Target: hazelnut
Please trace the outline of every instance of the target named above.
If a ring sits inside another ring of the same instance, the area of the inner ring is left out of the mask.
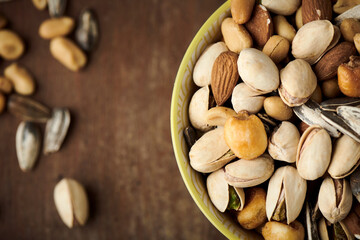
[[[293,116],[293,112],[291,108],[285,104],[279,96],[272,96],[267,98],[266,98],[264,102],[264,107],[265,111],[269,116],[274,118],[275,119],[282,121],[288,120]]]
[[[360,57],[358,56],[352,56],[351,55],[349,63],[341,64],[338,69],[338,82],[341,92],[347,96],[352,97],[360,97]]]
[[[246,189],[245,194],[245,205],[243,209],[237,213],[237,219],[241,226],[246,229],[254,229],[265,223],[267,218],[266,215],[266,193],[264,189],[256,187],[257,188],[250,188]]]
[[[325,98],[334,98],[340,95],[341,92],[340,91],[338,83],[338,81],[335,77],[335,79],[331,79],[326,81],[323,81],[322,84],[321,89],[322,87],[322,92]]]
[[[227,144],[237,157],[244,159],[253,159],[262,155],[265,151],[267,147],[267,137],[264,125],[258,117],[254,115],[249,115],[248,111],[240,111],[237,115],[228,119],[225,124],[224,129],[225,136],[225,140]]]

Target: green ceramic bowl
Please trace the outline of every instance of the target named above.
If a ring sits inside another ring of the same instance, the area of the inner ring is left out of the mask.
[[[182,61],[177,74],[173,90],[171,108],[171,117],[170,115],[172,140],[174,151],[178,166],[184,182],[189,192],[199,208],[212,224],[229,239],[261,239],[257,234],[243,229],[227,214],[222,213],[217,210],[211,202],[207,193],[204,176],[192,169],[189,163],[188,152],[189,150],[183,136],[183,129],[189,125],[188,110],[189,101],[197,88],[192,79],[192,73],[194,65],[201,54],[208,45],[219,40],[221,35],[220,26],[223,19],[230,15],[230,1],[227,1],[218,9],[211,16],[205,23],[198,32],[188,48]]]

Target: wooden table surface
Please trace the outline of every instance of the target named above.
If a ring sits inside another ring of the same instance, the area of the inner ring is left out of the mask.
[[[51,57],[49,50],[49,41],[41,39],[38,34],[38,28],[41,22],[49,17],[48,12],[35,9],[30,0],[13,0],[12,2],[0,3],[0,11],[10,20],[8,27],[16,31],[26,41],[26,53],[17,61],[29,69],[37,80],[37,90],[33,97],[51,107],[68,107],[72,114],[71,128],[60,152],[47,156],[41,155],[33,172],[23,173],[18,166],[15,148],[15,133],[20,120],[5,112],[0,117],[0,239],[200,239],[224,239],[223,235],[207,220],[194,203],[183,182],[177,167],[171,142],[169,116],[170,102],[173,84],[179,64],[192,38],[211,13],[222,4],[224,0],[144,0],[140,1],[126,0],[68,0],[66,15],[76,18],[85,6],[94,9],[99,18],[101,37],[98,47],[89,57],[89,64],[82,72],[72,73]],[[86,226],[69,229],[63,224],[55,208],[53,197],[54,186],[63,177],[72,177],[83,183],[88,193],[90,204],[90,217]],[[0,60],[0,75],[11,62]]]

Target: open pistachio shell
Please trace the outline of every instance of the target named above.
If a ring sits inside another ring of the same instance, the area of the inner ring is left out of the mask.
[[[264,96],[258,96],[262,94],[256,91],[255,91],[249,87],[244,83],[240,83],[234,88],[231,99],[232,104],[235,111],[238,112],[242,110],[245,110],[252,114],[258,113],[261,109],[263,105],[265,98]]]
[[[275,129],[270,138],[268,147],[268,151],[272,158],[278,160],[287,162],[292,163],[296,161],[296,154],[297,148],[300,138],[300,134],[296,126],[289,122],[283,121],[279,127],[279,128]]]
[[[274,170],[274,163],[272,158],[269,155],[265,154],[257,158],[250,160],[240,159],[236,161],[225,166],[225,178],[230,185],[236,187],[244,188],[245,187],[250,187],[258,185],[266,181],[272,174]]]
[[[248,48],[241,51],[237,62],[238,66],[238,70],[239,74],[242,79],[249,87],[258,92],[263,94],[271,92],[277,89],[279,85],[279,73],[278,69],[275,64],[271,59],[271,58],[264,53],[254,48]]]
[[[350,185],[354,196],[355,196],[359,203],[360,203],[360,168],[356,168],[358,169],[352,173],[350,177]],[[360,216],[359,217],[360,219]]]
[[[215,206],[220,212],[223,212],[228,208],[230,197],[229,191],[230,187],[225,179],[225,174],[224,169],[219,169],[208,176],[206,183],[209,196],[212,202]],[[240,204],[239,204],[237,209],[234,210],[242,210],[244,206],[245,202],[245,196],[244,192],[242,188],[235,188],[235,192],[240,200]]]
[[[335,35],[335,41],[338,36],[335,31],[334,27],[330,21],[326,20],[315,20],[317,21],[312,21],[306,24],[299,29],[294,38],[292,44],[292,53],[294,57],[298,59],[302,59],[306,61],[310,64],[315,64],[326,51],[332,43]]]
[[[206,173],[212,172],[221,168],[230,161],[236,157],[230,150],[225,141],[224,136],[224,127],[219,127],[206,133],[192,146],[189,153],[190,163],[193,168],[197,171],[201,172]]]
[[[190,102],[189,107],[189,117],[190,121],[194,128],[198,129],[202,131],[206,131],[210,129],[210,126],[207,125],[206,118],[206,112],[208,111],[209,107],[210,90],[208,86],[205,86],[196,91],[193,96]]]
[[[332,144],[331,139],[329,135],[326,130],[317,125],[311,126],[305,131],[301,137],[297,150],[296,161],[296,165],[300,176],[307,180],[314,180],[322,176],[326,171],[329,165],[331,157],[332,148]],[[318,150],[321,149],[321,151]]]
[[[214,107],[209,109],[206,113],[206,121],[209,126],[224,126],[228,118],[235,116],[236,116],[236,112],[233,109],[225,107],[219,106],[218,107]]]
[[[196,85],[200,87],[203,87],[211,84],[211,78],[212,68],[217,57],[223,52],[228,51],[228,47],[227,49],[225,42],[219,42],[211,45],[207,48],[205,50],[199,58],[195,65],[193,73],[193,79]]]
[[[345,179],[335,180],[329,177],[327,177],[323,182],[320,188],[319,193],[318,200],[319,208],[324,217],[329,221],[333,223],[343,220],[347,216],[350,211],[352,204],[353,197],[352,194],[349,183]]]
[[[269,182],[267,195],[266,202],[266,209],[267,217],[269,221],[273,218],[276,211],[283,198],[285,202],[285,208],[287,225],[295,220],[299,215],[305,200],[307,185],[305,180],[300,176],[295,168],[291,166],[286,166],[277,169],[273,176],[271,177]]]
[[[317,85],[317,80],[316,76],[311,67],[307,62],[301,59],[297,59],[288,63],[286,67],[282,69],[280,73],[281,85],[279,89],[279,94],[281,98],[288,106],[292,107],[301,105],[307,101],[315,90]]]
[[[331,176],[331,177],[336,179],[343,178],[349,175],[359,166],[360,162],[359,160],[360,156],[360,144],[347,135],[343,135],[343,136],[336,140],[330,165],[329,164],[328,172]]]
[[[340,222],[346,229],[353,237],[349,239],[354,239],[354,235],[356,238],[356,239],[360,239],[360,203],[354,203],[352,209],[351,209],[349,214],[344,220]]]

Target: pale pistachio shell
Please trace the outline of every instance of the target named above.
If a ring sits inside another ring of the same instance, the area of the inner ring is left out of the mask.
[[[333,26],[330,21],[326,20],[315,20],[317,21],[312,21],[306,24],[299,29],[294,38],[292,44],[292,53],[295,58],[304,60],[313,65],[325,52],[328,48],[334,37],[335,30]]]
[[[307,180],[314,180],[324,175],[329,165],[331,157],[332,145],[331,138],[327,131],[319,126],[313,125],[306,129],[302,136],[301,136],[297,151],[296,159],[296,163],[297,169],[301,177]],[[321,149],[321,151],[318,150]]]
[[[300,138],[300,134],[298,130],[295,125],[287,121],[283,121],[278,129],[275,130],[270,138],[268,147],[268,151],[272,158],[277,160],[286,161],[284,162],[294,163],[296,160],[296,156],[297,148]]]
[[[252,114],[254,114],[260,111],[263,106],[263,105],[265,98],[264,96],[258,96],[262,93],[257,92],[253,90],[244,83],[239,83],[234,89],[232,95],[231,100],[233,107],[236,112],[240,112],[241,110],[245,110]]]
[[[240,159],[236,161],[225,166],[225,172],[226,176],[225,177],[229,185],[242,188],[246,187],[250,187],[258,185],[266,181],[272,174],[274,170],[274,163],[272,158],[269,155],[265,154],[257,158],[250,160]]]
[[[236,23],[234,21],[232,18],[227,18],[225,19],[224,19],[221,25],[221,31],[225,42],[230,51],[237,53],[238,55],[243,49],[252,47],[253,41],[250,35],[244,26]]]
[[[228,51],[228,47],[227,49],[225,42],[219,42],[214,44],[213,44],[206,48],[205,50],[196,62],[193,73],[193,79],[196,85],[200,87],[210,85],[211,81],[211,74],[213,65],[217,57],[223,52]]]
[[[206,120],[206,112],[208,111],[209,107],[209,100],[210,90],[208,86],[204,86],[195,92],[190,102],[189,107],[189,118],[191,123],[193,127],[202,131],[206,131],[210,129],[210,125],[209,127]]]
[[[208,193],[211,200],[214,205],[220,212],[224,212],[227,208],[229,201],[229,186],[226,180],[225,179],[225,174],[224,169],[219,169],[208,176],[206,181]],[[240,199],[240,208],[237,210],[242,210],[245,203],[245,195],[243,189],[239,188],[235,188],[236,192],[238,195]]]
[[[247,48],[240,52],[237,64],[238,64],[238,71],[240,76],[245,83],[251,88],[256,91],[260,93],[268,93],[272,91],[277,89],[279,85],[279,73],[278,69],[275,64],[271,59],[271,58],[264,53],[256,49],[252,48]]]
[[[280,71],[281,86],[279,90],[279,94],[283,101],[289,106],[298,106],[304,103],[312,94],[315,90],[317,85],[317,80],[316,76],[311,67],[308,63],[301,59],[296,59],[287,64],[287,66]]]
[[[75,222],[79,223],[80,225],[84,225],[88,219],[89,213],[89,206],[86,192],[84,188],[80,183],[73,179],[68,178],[64,178],[55,186],[54,193],[54,199],[56,208],[61,218],[66,225],[70,228],[74,227]]]
[[[206,112],[206,121],[209,126],[224,126],[226,122],[227,119],[233,116],[236,116],[236,112],[233,109],[225,107],[219,106],[218,107],[214,107],[210,109]]]
[[[300,5],[301,1],[299,0],[262,0],[261,3],[270,11],[277,14],[286,15],[286,16],[289,15],[293,14],[298,8]]]
[[[205,173],[212,172],[221,168],[230,161],[235,158],[235,154],[227,154],[230,150],[225,141],[224,136],[224,127],[219,127],[206,133],[198,140],[195,143],[191,148],[189,154],[190,161],[190,165],[197,171]]]
[[[342,196],[340,201],[338,205],[336,205],[336,191],[335,187],[334,180],[329,177],[327,177],[323,182],[321,186],[319,191],[318,202],[319,208],[324,217],[329,221],[333,223],[343,220],[347,216],[351,209],[352,203],[353,198],[350,186],[347,180],[342,179],[338,181],[343,181],[343,187]]]
[[[266,200],[266,212],[268,220],[270,221],[272,217],[277,206],[278,201],[282,188],[284,192],[286,208],[286,216],[288,224],[294,221],[299,215],[305,200],[306,193],[307,187],[306,181],[300,176],[295,168],[291,166],[286,166],[277,169],[272,177],[271,177],[269,182]]]
[[[345,177],[351,174],[356,168],[360,163],[359,159],[360,157],[360,143],[357,142],[350,137],[344,134],[343,136],[336,140],[330,165],[329,164],[328,172],[331,176],[331,177],[336,179]]]

